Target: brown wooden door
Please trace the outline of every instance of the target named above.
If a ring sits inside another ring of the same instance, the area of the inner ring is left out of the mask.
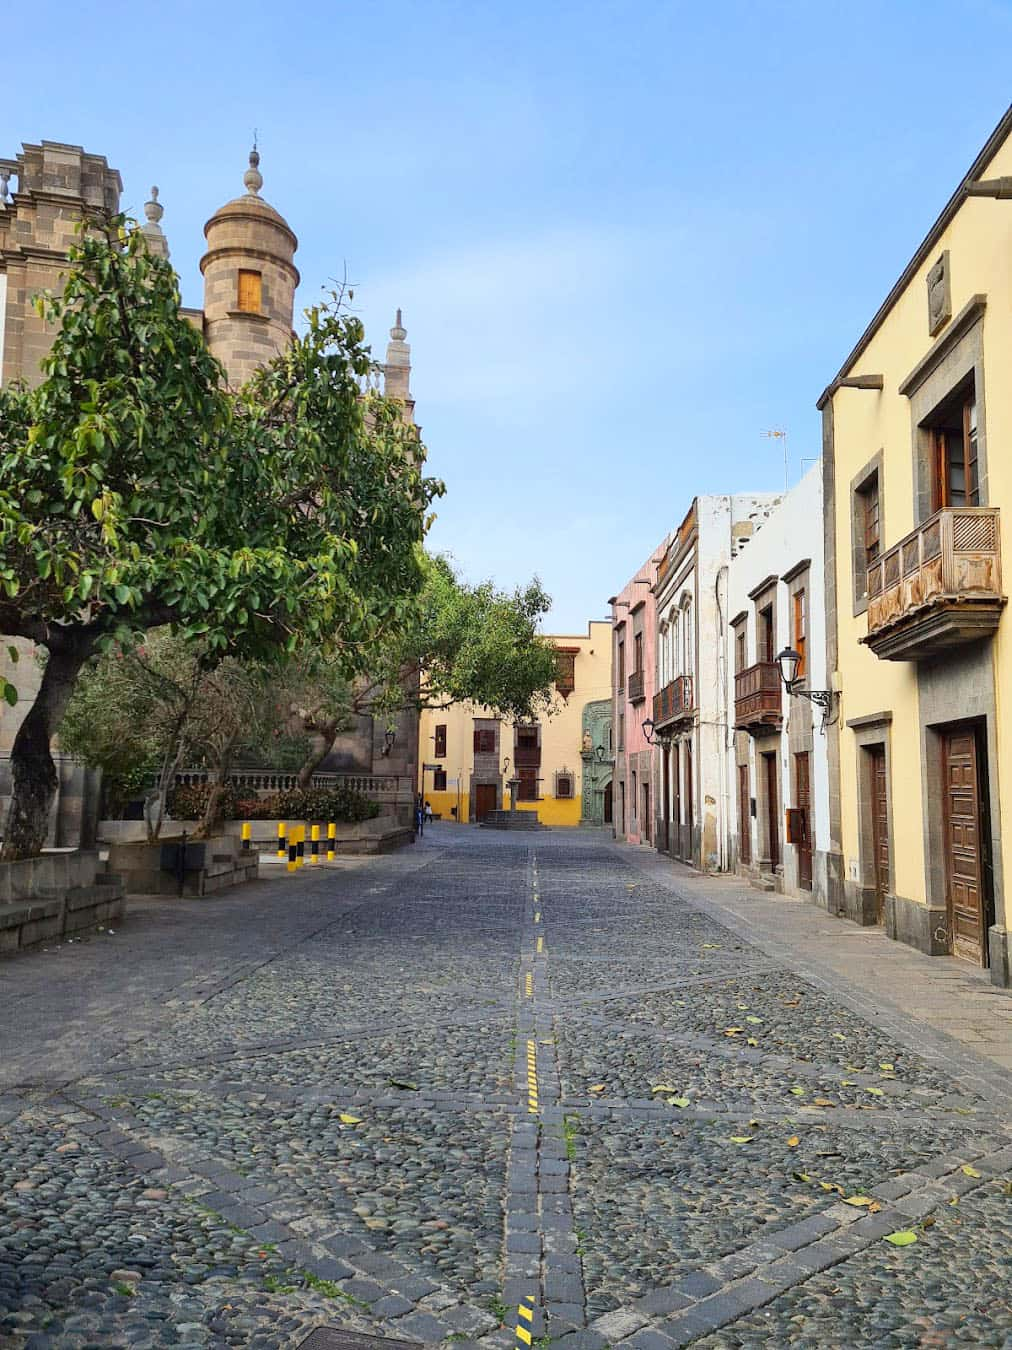
[[[613,783],[609,781],[604,790],[603,819],[605,824],[609,824],[613,823]]]
[[[751,824],[749,768],[748,764],[742,764],[738,768],[739,858],[741,862],[747,864],[751,863]]]
[[[800,840],[796,844],[799,888],[812,890],[812,841],[811,818],[810,764],[808,752],[795,753],[795,804],[801,814],[799,823],[801,832]]]
[[[877,909],[877,922],[881,924],[884,920],[885,899],[890,883],[890,850],[886,762],[885,747],[880,745],[869,749],[871,783],[872,839],[874,879]]]
[[[480,821],[485,819],[488,814],[497,808],[497,788],[495,784],[475,784],[475,820]]]
[[[947,904],[953,954],[981,965],[985,964],[985,936],[981,836],[981,817],[976,738],[973,729],[956,729],[943,734],[944,799],[946,851],[945,857]]]
[[[661,749],[662,784],[660,829],[656,847],[664,851],[670,851],[671,789],[669,752],[666,744]]]
[[[643,803],[641,824],[643,837],[646,843],[652,842],[652,825],[650,811],[650,785],[645,782],[642,786],[642,797]]]
[[[685,820],[686,828],[684,836],[684,844],[682,856],[691,860],[693,856],[694,804],[693,761],[692,742],[687,740],[684,744],[685,753],[684,757],[685,765]]]
[[[768,830],[768,852],[770,871],[775,870],[780,864],[781,859],[779,817],[779,796],[777,780],[777,756],[771,753],[762,755],[765,781],[764,785],[766,798]]]

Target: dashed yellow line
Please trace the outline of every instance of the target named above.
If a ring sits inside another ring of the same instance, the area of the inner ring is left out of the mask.
[[[528,1108],[530,1114],[537,1114],[539,1108],[538,1097],[537,1068],[536,1045],[534,1039],[528,1039],[527,1044],[527,1074]]]
[[[525,1346],[529,1347],[532,1343],[531,1327],[533,1322],[533,1312],[534,1302],[533,1298],[528,1297],[521,1300],[517,1308],[518,1317],[516,1328],[516,1339]]]
[[[525,975],[525,997],[532,997],[533,993],[533,974],[529,970]]]
[[[534,917],[534,921],[536,924],[541,922],[541,912],[536,910]]]
[[[536,952],[539,954],[543,953],[543,941],[544,941],[542,936],[538,936],[536,946]]]

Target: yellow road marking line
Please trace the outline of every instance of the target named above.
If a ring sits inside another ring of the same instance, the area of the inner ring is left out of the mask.
[[[543,952],[543,937],[539,936],[537,939],[536,950],[539,954]]]
[[[527,972],[525,976],[525,995],[528,997],[532,997],[533,991],[533,976],[531,972]]]
[[[535,911],[534,922],[539,924],[541,921],[541,915],[540,911]]]

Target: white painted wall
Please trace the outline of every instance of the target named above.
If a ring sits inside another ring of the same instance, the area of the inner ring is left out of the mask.
[[[804,558],[811,559],[807,592],[807,689],[828,689],[825,661],[824,561],[822,465],[820,460],[783,499],[759,532],[740,547],[728,570],[728,619],[747,610],[747,665],[757,660],[755,606],[748,593],[769,575],[781,576]],[[814,734],[811,762],[813,853],[828,849],[829,831],[829,779],[825,736],[820,734],[821,711],[812,708]],[[783,695],[785,721],[781,741],[781,803],[794,805],[794,788],[788,738],[789,718],[800,714],[803,701]],[[781,582],[776,589],[776,625],[778,650],[789,644],[792,627],[789,585]],[[730,736],[726,756],[730,794],[730,835],[738,837],[735,752]],[[726,714],[729,728],[734,725],[734,632],[728,631],[724,652],[730,677],[726,700]],[[754,745],[750,738],[750,765],[754,796],[757,780]],[[750,819],[753,858],[758,855],[757,821]],[[825,884],[816,860],[813,869],[816,895]],[[785,856],[791,846],[784,845]]]

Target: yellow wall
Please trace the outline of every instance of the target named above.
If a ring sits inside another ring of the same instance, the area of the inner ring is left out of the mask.
[[[1006,566],[1012,562],[1008,533],[1012,518],[1012,391],[1007,374],[1012,365],[1012,209],[1007,203],[985,198],[965,201],[847,375],[883,375],[883,391],[840,389],[833,397],[836,499],[835,504],[836,572],[839,646],[841,808],[842,848],[846,878],[858,856],[857,751],[847,720],[891,710],[892,850],[897,895],[926,903],[921,753],[916,664],[879,659],[859,641],[867,633],[867,616],[852,614],[851,480],[882,449],[884,486],[880,536],[883,553],[914,527],[915,469],[911,404],[898,388],[936,340],[929,335],[926,274],[946,249],[950,250],[951,308],[954,318],[977,292],[988,296],[983,323],[984,377],[984,422],[988,473],[987,504],[1000,506]],[[1012,622],[1007,614],[1001,621],[992,648],[996,665],[998,761],[1005,764],[1012,750],[1012,729],[1000,716],[1012,669]],[[1012,173],[1012,146],[1007,141],[981,176],[991,178]],[[990,789],[997,794],[1002,815],[1012,811],[1009,773]],[[1002,897],[996,896],[998,923],[1002,921]],[[853,256],[839,260],[840,266],[853,266]],[[931,896],[932,904],[944,904],[944,897]]]
[[[580,824],[582,800],[582,717],[585,704],[611,697],[611,623],[592,621],[585,635],[550,635],[547,640],[562,648],[577,648],[574,691],[565,701],[555,692],[550,716],[541,716],[541,801],[518,804],[518,809],[537,809],[539,820],[545,825],[574,826]],[[471,774],[473,769],[473,734],[475,717],[491,717],[489,710],[467,704],[457,704],[443,710],[424,709],[419,726],[419,765],[439,763],[447,772],[447,792],[434,792],[432,771],[423,773],[419,789],[443,819],[452,820],[451,809],[458,804],[457,778],[460,782],[460,821],[469,820]],[[503,722],[500,728],[500,771],[506,756],[511,761],[507,778],[514,772],[514,726]],[[555,772],[568,771],[574,779],[574,797],[561,799],[554,797]],[[441,723],[447,726],[447,757],[437,761],[434,751],[434,728]],[[509,809],[509,793],[503,785],[503,807]]]

